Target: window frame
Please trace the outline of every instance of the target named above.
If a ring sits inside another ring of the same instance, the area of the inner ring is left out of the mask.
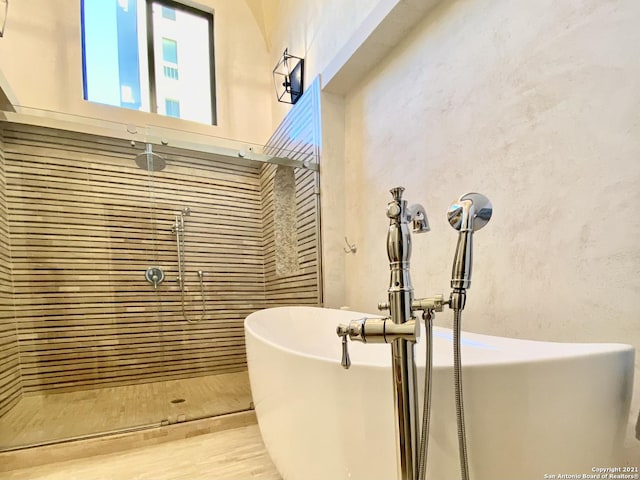
[[[156,3],[162,7],[166,7],[184,11],[200,17],[206,20],[208,24],[208,35],[209,59],[211,98],[211,117],[212,125],[217,125],[217,107],[216,94],[214,40],[213,17],[213,12],[207,12],[188,5],[183,4],[173,0],[146,0],[147,43],[149,80],[150,111],[158,113],[156,80],[155,75],[155,56],[154,41],[153,18],[153,4]]]
[[[158,112],[157,89],[157,82],[155,68],[155,59],[153,17],[153,4],[157,3],[161,8],[165,7],[186,12],[204,19],[207,23],[210,86],[211,108],[211,126],[217,126],[217,108],[215,64],[214,19],[214,12],[202,9],[173,0],[144,0],[146,20],[146,43],[149,96],[149,113],[166,116]],[[87,73],[85,15],[85,1],[80,0],[82,65],[83,85],[83,100],[94,103],[102,103],[89,100]],[[118,108],[129,109],[125,106],[109,104]],[[188,119],[180,118],[180,120],[193,121]]]

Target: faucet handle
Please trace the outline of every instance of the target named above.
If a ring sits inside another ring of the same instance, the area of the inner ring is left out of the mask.
[[[348,330],[348,326],[343,324],[339,324],[336,330],[337,335],[341,337],[342,347],[342,357],[341,364],[344,369],[348,369],[351,365],[348,349],[348,342],[347,337],[349,334]]]
[[[408,208],[409,213],[408,220],[412,222],[412,231],[415,233],[422,233],[430,231],[430,227],[426,213],[423,206],[419,204],[415,204]]]
[[[145,279],[157,289],[160,284],[164,281],[165,275],[163,271],[160,267],[149,267],[145,272]]]
[[[401,186],[391,188],[390,192],[392,195],[395,201],[400,202],[402,199],[403,192],[405,191],[405,188]]]

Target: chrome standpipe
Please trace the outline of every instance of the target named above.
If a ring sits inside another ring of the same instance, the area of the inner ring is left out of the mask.
[[[392,369],[394,390],[398,468],[398,480],[416,480],[418,475],[419,417],[418,409],[416,368],[414,347],[419,338],[420,329],[418,321],[412,316],[415,309],[428,312],[425,317],[431,320],[434,311],[441,311],[444,303],[442,296],[425,299],[414,300],[410,274],[411,238],[409,227],[409,221],[415,234],[429,231],[428,221],[424,208],[420,205],[407,206],[407,202],[402,199],[404,187],[398,187],[391,190],[394,200],[387,205],[387,216],[390,220],[387,236],[387,251],[390,269],[390,278],[387,301],[378,305],[381,310],[388,310],[390,315],[386,318],[366,318],[351,321],[348,325],[338,325],[336,334],[342,338],[342,366],[347,369],[351,364],[348,352],[347,338],[365,343],[391,343],[392,351]]]

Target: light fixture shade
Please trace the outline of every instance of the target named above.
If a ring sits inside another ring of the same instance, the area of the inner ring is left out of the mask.
[[[274,84],[278,101],[284,103],[295,104],[302,95],[303,91],[304,63],[304,59],[289,54],[287,49],[285,49],[281,58],[273,71]]]

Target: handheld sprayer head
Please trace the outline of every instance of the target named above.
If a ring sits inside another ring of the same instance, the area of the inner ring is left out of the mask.
[[[452,227],[460,232],[453,263],[451,282],[451,287],[457,290],[465,290],[470,288],[472,268],[472,255],[473,251],[472,242],[473,233],[486,225],[492,216],[492,205],[488,198],[478,193],[468,193],[463,195],[451,205],[447,213],[448,220]]]

